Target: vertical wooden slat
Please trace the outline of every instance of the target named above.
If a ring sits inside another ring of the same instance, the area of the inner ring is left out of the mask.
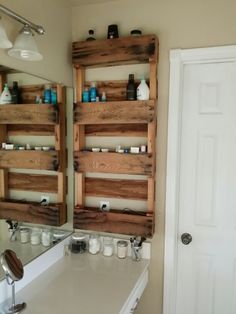
[[[8,171],[4,169],[0,169],[0,198],[6,199],[7,197],[8,199]]]
[[[85,71],[84,67],[78,66],[75,68],[76,72],[76,102],[81,102],[82,100],[82,95],[84,87],[85,81]],[[84,147],[85,141],[84,136],[85,138],[85,126],[83,125],[75,125],[74,128],[74,149],[75,151],[79,151],[83,149]]]
[[[59,160],[60,168],[59,166],[58,179],[58,189],[57,200],[58,202],[63,204],[63,207],[61,209],[60,219],[60,223],[64,223],[66,220],[66,164],[66,140],[65,136],[66,132],[65,127],[66,129],[65,110],[65,87],[60,86],[62,85],[57,84],[57,99],[59,114],[59,119],[58,123],[55,127],[55,148],[58,152]]]
[[[155,100],[157,99],[157,65],[156,61],[152,60],[150,63],[150,83],[149,81],[150,87],[150,99]]]
[[[155,178],[148,178],[148,189],[147,206],[147,215],[152,215],[155,211]]]
[[[76,180],[74,181],[76,182],[75,191],[76,192],[75,195],[76,195],[75,200],[75,205],[80,207],[84,207],[85,205],[85,177],[83,173],[75,173]]]
[[[0,75],[0,93],[3,91],[4,85],[6,82],[6,74],[2,73]]]
[[[76,102],[81,102],[82,100],[82,93],[84,88],[85,76],[85,71],[84,67],[80,66],[77,66],[75,70],[76,70],[76,83],[77,81],[76,90]]]

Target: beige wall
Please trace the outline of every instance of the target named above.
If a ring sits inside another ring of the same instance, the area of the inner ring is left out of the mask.
[[[234,44],[236,43],[236,0],[201,0],[197,1],[193,0],[121,0],[108,3],[80,6],[73,9],[72,16],[73,28],[72,26],[73,40],[80,40],[86,38],[88,29],[93,27],[96,31],[97,38],[102,38],[106,37],[107,29],[107,24],[117,23],[119,26],[120,36],[128,35],[130,30],[136,27],[140,27],[144,34],[154,33],[158,35],[160,42],[159,79],[159,86],[157,148],[157,188],[156,192],[157,206],[156,233],[153,240],[152,251],[150,283],[138,310],[137,313],[144,314],[162,314],[163,257],[165,189],[166,163],[166,145],[167,129],[169,65],[168,56],[170,48],[186,48]]]
[[[39,76],[53,81],[62,83],[68,86],[72,85],[71,52],[71,24],[70,20],[71,16],[69,1],[65,0],[42,0],[38,1],[26,0],[1,0],[1,4],[5,6],[33,22],[41,25],[45,28],[46,32],[44,36],[35,35],[38,47],[44,58],[42,61],[36,62],[29,62],[21,61],[8,57],[6,50],[0,49],[0,64]],[[14,41],[19,30],[22,28],[22,24],[5,15],[0,13],[2,17],[2,21],[7,31],[10,40]]]

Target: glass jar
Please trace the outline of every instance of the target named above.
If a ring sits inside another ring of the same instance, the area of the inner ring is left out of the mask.
[[[50,230],[48,229],[44,229],[42,232],[41,241],[43,246],[47,247],[51,245],[52,241],[52,234]]]
[[[106,256],[111,256],[113,255],[114,247],[113,238],[109,237],[104,237],[103,240],[103,255]]]
[[[85,252],[87,248],[86,235],[85,235],[82,233],[76,233],[71,236],[70,249],[72,253],[78,253],[80,254]]]
[[[89,253],[94,254],[98,254],[100,252],[101,244],[100,239],[98,235],[90,235],[89,240]]]
[[[117,243],[117,254],[118,258],[123,259],[127,257],[128,242],[123,240],[119,240]]]
[[[28,243],[30,239],[30,229],[28,228],[23,227],[25,228],[20,228],[19,232],[20,234],[20,242],[23,243]]]
[[[33,228],[31,234],[30,240],[32,245],[39,245],[41,242],[41,230],[38,228]]]

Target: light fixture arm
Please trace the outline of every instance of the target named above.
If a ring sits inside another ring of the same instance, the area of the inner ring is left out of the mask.
[[[43,35],[45,32],[44,28],[42,26],[38,25],[35,24],[31,22],[23,17],[19,15],[13,11],[2,5],[0,5],[0,12],[2,12],[7,15],[11,17],[21,23],[25,25],[27,25],[36,32],[41,35]]]

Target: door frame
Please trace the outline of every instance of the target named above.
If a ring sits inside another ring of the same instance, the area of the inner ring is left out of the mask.
[[[167,164],[166,187],[165,232],[164,272],[164,285],[163,308],[163,314],[176,314],[176,298],[177,276],[177,260],[178,255],[177,246],[179,237],[178,232],[179,200],[179,191],[180,187],[179,180],[180,156],[181,150],[182,106],[183,78],[183,73],[185,65],[191,64],[212,63],[236,61],[236,45],[231,46],[226,46],[205,48],[185,49],[176,49],[170,50],[169,60],[170,64],[169,95],[168,129],[167,148]]]

